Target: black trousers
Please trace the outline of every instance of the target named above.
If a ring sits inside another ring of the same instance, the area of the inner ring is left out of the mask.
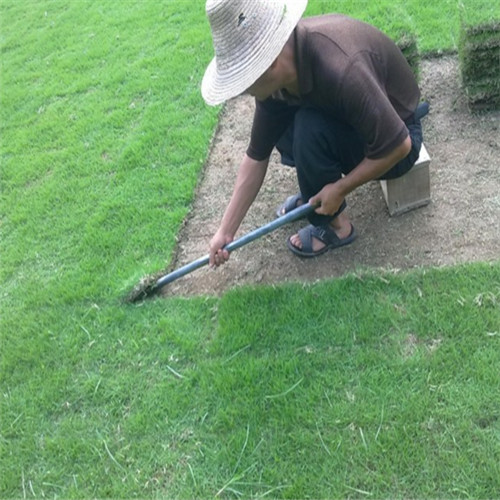
[[[296,112],[294,121],[278,142],[276,146],[281,155],[283,164],[296,167],[300,191],[305,202],[320,191],[326,184],[334,183],[357,166],[364,158],[364,144],[362,139],[351,126],[345,123],[341,122],[324,112],[314,107],[301,107]],[[411,137],[412,147],[409,154],[379,179],[390,179],[400,177],[409,171],[418,158],[423,138],[421,124],[419,119],[412,118],[406,122]],[[319,215],[314,213],[308,217],[310,222],[317,226],[327,224],[347,207],[345,199],[337,213],[332,216]]]

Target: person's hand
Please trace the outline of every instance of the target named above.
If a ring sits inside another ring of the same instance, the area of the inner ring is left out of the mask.
[[[225,263],[229,258],[229,252],[222,248],[226,245],[233,241],[233,235],[225,234],[219,231],[214,235],[214,236],[210,242],[209,247],[209,266],[213,268]]]
[[[334,215],[340,207],[345,197],[344,193],[339,188],[338,183],[332,183],[324,186],[321,191],[311,198],[308,202],[312,205],[319,205],[316,209],[316,213],[322,215]]]

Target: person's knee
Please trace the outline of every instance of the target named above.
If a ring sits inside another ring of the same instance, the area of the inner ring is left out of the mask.
[[[306,161],[306,163],[310,160],[311,154],[317,153],[319,149],[326,147],[325,132],[327,129],[327,124],[325,118],[320,111],[310,107],[303,107],[295,115],[294,127],[293,154],[296,161],[301,162]]]
[[[408,155],[394,166],[387,172],[378,179],[385,180],[395,179],[401,177],[410,171],[410,170],[416,162],[418,160],[423,140],[422,128],[420,122],[410,125],[408,128],[410,133],[411,143],[411,149]]]

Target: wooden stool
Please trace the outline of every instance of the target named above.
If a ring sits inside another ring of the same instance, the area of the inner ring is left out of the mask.
[[[380,183],[389,212],[391,216],[402,214],[416,208],[424,206],[430,203],[430,178],[429,167],[431,159],[423,143],[422,144],[419,157],[412,169],[402,177],[389,180],[381,180]]]

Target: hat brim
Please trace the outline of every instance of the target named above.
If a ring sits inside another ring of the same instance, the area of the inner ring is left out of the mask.
[[[206,70],[202,81],[201,92],[206,103],[214,106],[239,95],[246,91],[272,64],[282,50],[303,14],[307,5],[307,0],[286,0],[286,12],[278,26],[268,30],[266,34],[259,42],[259,46],[253,47],[246,54],[242,54],[238,61],[227,68],[221,69],[217,63],[217,57],[213,58]]]

